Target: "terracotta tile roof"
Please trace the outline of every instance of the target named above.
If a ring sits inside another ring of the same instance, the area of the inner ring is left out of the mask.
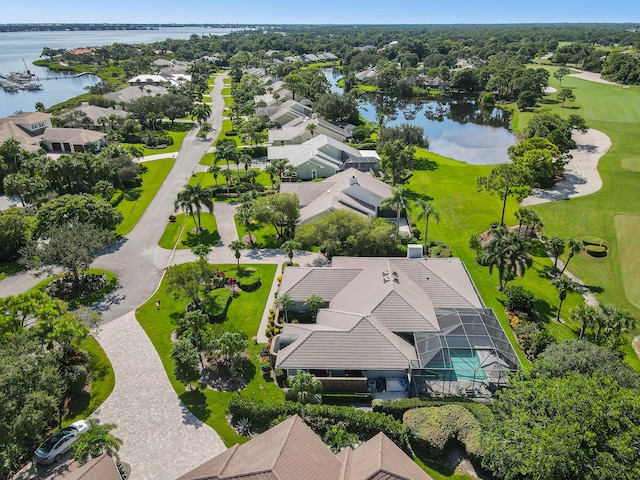
[[[273,428],[242,445],[236,445],[192,471],[182,476],[179,480],[227,480],[236,479],[265,480],[319,480],[338,479],[342,464],[323,443],[321,439],[297,416],[293,416]]]
[[[47,476],[42,478],[42,480],[121,480],[121,477],[113,458],[107,454],[103,454],[100,456],[89,460],[83,464],[73,461],[62,464],[58,466]]]
[[[342,480],[433,480],[420,468],[394,443],[383,434],[380,433],[352,451],[342,455],[345,465]]]
[[[347,448],[335,456],[311,429],[298,416],[294,415],[278,425],[242,445],[236,445],[188,473],[182,476],[177,480],[433,480],[425,473],[397,446],[382,433],[380,433],[354,450]]]

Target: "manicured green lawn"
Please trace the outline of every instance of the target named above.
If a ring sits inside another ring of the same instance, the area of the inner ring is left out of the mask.
[[[143,150],[143,156],[157,155],[171,153],[179,151],[183,140],[186,135],[191,128],[191,124],[176,123],[176,124],[170,127],[166,125],[167,133],[174,139],[174,144],[162,149],[157,149],[145,148],[143,144],[139,143],[135,144],[131,144],[123,143],[123,145],[132,145]]]
[[[619,249],[619,255],[621,266],[621,271],[623,279],[626,296],[635,303],[635,299],[640,299],[640,282],[638,281],[640,269],[640,257],[635,247],[637,244],[637,237],[640,230],[640,215],[617,215],[614,220],[615,224],[616,238]]]
[[[230,77],[226,77],[223,79],[223,83],[226,85],[231,85],[232,81]]]
[[[640,139],[637,134],[640,123],[640,86],[626,88],[587,81],[571,77],[564,77],[562,87],[571,88],[577,101],[566,105],[577,108],[563,108],[557,103],[547,105],[561,115],[578,114],[583,116],[589,126],[607,134],[612,142],[611,148],[600,160],[598,169],[603,181],[603,188],[594,194],[561,202],[554,202],[536,206],[544,224],[543,235],[557,235],[567,238],[579,238],[585,235],[599,236],[607,242],[609,253],[607,257],[595,259],[586,255],[579,255],[571,261],[570,270],[590,286],[600,302],[611,303],[628,310],[640,319],[640,296],[637,287],[637,271],[631,271],[631,287],[628,280],[630,256],[635,257],[640,244],[640,237],[636,234],[628,235],[626,231],[618,232],[627,223],[615,220],[620,216],[640,216],[640,173],[634,167],[640,155]],[[640,361],[628,345],[626,359],[640,370]],[[520,114],[520,126],[524,127],[526,121],[531,114]],[[552,76],[550,82],[552,86],[559,88],[557,80]]]
[[[255,248],[279,248],[280,245],[276,239],[276,231],[272,224],[266,224],[254,223],[251,228],[251,233],[255,238]],[[248,232],[244,224],[240,223],[237,214],[234,219],[239,238],[243,238]]]
[[[490,223],[500,221],[501,202],[498,198],[485,192],[476,192],[476,178],[489,172],[491,167],[463,163],[420,150],[418,154],[420,169],[415,171],[407,185],[412,194],[412,201],[421,196],[433,202],[442,219],[438,224],[431,219],[429,227],[429,240],[439,240],[449,245],[454,256],[461,258],[468,270],[486,305],[494,309],[512,343],[516,344],[511,328],[504,314],[504,295],[497,290],[498,280],[497,272],[489,273],[488,268],[477,264],[474,251],[469,247],[469,238],[488,229]],[[534,249],[534,264],[524,277],[514,280],[513,284],[521,284],[534,293],[539,300],[538,308],[543,315],[546,327],[558,338],[569,338],[575,335],[571,329],[549,320],[558,304],[556,291],[546,274],[545,269],[551,266],[551,261],[538,249]],[[509,199],[505,219],[508,225],[518,224],[513,214],[518,207],[516,201]],[[570,295],[563,305],[563,318],[568,317],[568,312],[581,301],[581,297]],[[424,232],[424,221],[419,221],[416,226]],[[528,362],[518,349],[521,360],[525,366]]]
[[[225,135],[225,132],[233,131],[233,125],[231,119],[223,119],[223,127],[219,137],[218,138],[218,142],[224,139],[231,139],[235,141],[237,145],[243,145],[243,143],[239,136],[235,135],[231,136]]]
[[[193,185],[200,184],[204,187],[214,185],[216,185],[216,181],[211,173],[205,172],[197,172],[190,177],[189,184]],[[257,171],[260,173],[256,178],[256,182],[268,188],[272,187],[269,175],[260,169],[250,168],[249,171]],[[232,163],[231,168],[234,178],[245,179],[245,169],[241,164],[238,170]],[[226,184],[226,178],[221,174],[219,174],[217,180],[217,185],[222,185]],[[226,163],[222,162],[221,167],[226,169]]]
[[[23,266],[16,262],[0,262],[0,280],[1,280],[9,276],[24,270],[24,266]]]
[[[117,209],[124,214],[124,221],[116,228],[116,233],[123,236],[130,232],[137,223],[154,197],[169,173],[175,161],[173,158],[164,159],[151,161],[143,163],[147,170],[142,176],[142,186],[125,191],[124,199],[118,204]]]
[[[412,457],[416,464],[431,476],[435,480],[474,480],[474,478],[466,474],[456,474],[450,467],[446,467],[430,462],[425,462],[414,454]]]
[[[231,88],[226,87],[222,89],[221,93],[223,96],[227,96],[231,95]]]
[[[115,376],[110,362],[106,354],[98,342],[93,337],[89,337],[81,343],[81,348],[87,351],[90,355],[89,370],[91,377],[91,387],[90,392],[86,392],[74,400],[69,407],[69,412],[65,416],[62,423],[65,426],[79,419],[85,418],[98,408],[108,397],[111,393],[115,385]]]
[[[167,226],[158,244],[161,248],[173,249],[175,245],[177,249],[189,249],[198,244],[215,245],[221,240],[217,230],[217,225],[215,216],[206,212],[202,212],[201,215],[202,226],[205,230],[199,233],[195,232],[196,224],[190,215],[184,213],[177,215],[176,222],[168,222]],[[180,239],[176,246],[179,234]]]
[[[229,96],[225,96],[224,98],[223,96],[225,108],[229,108],[233,103],[233,97]]]
[[[216,392],[210,389],[186,390],[184,385],[177,381],[173,372],[173,363],[170,356],[172,346],[171,334],[175,327],[175,321],[185,310],[187,299],[175,297],[167,292],[164,280],[156,294],[136,311],[137,319],[148,335],[159,355],[174,389],[191,412],[217,431],[227,446],[249,440],[237,434],[229,425],[226,418],[228,401],[239,393],[233,392]],[[224,325],[244,333],[249,339],[249,353],[254,372],[248,386],[239,394],[263,401],[280,401],[284,399],[282,391],[274,384],[265,380],[260,372],[258,357],[262,345],[252,345],[251,338],[256,335],[277,265],[267,264],[251,265],[262,278],[262,286],[253,293],[239,292],[237,297],[232,300]],[[235,275],[235,265],[219,265],[219,268],[229,275]],[[162,300],[162,308],[158,311],[154,304],[157,299]]]

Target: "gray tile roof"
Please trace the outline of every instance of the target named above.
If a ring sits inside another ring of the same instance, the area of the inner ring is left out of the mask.
[[[278,352],[276,363],[280,368],[329,369],[405,369],[416,356],[415,348],[395,333],[438,332],[442,330],[436,309],[466,308],[474,310],[484,307],[460,259],[421,259],[353,257],[333,257],[332,267],[289,268],[284,272],[280,293],[289,293],[294,300],[301,303],[311,294],[320,294],[330,305],[325,309],[320,309],[316,323],[312,325],[285,325],[282,334],[297,339]]]
[[[300,302],[304,302],[310,295],[315,294],[320,295],[324,301],[329,301],[356,277],[363,270],[359,269],[336,269],[305,267],[287,268],[282,279],[278,295],[289,294],[293,300]]]
[[[93,143],[105,138],[106,134],[102,132],[95,131],[78,128],[47,128],[41,137],[44,141],[65,143],[69,143],[73,145],[83,145],[87,143]]]
[[[410,361],[417,359],[414,346],[394,334],[375,318],[327,309],[322,309],[314,325],[296,325],[292,329],[288,323],[283,330],[283,335],[299,333],[297,340],[282,349],[278,354],[276,364],[277,368],[334,369],[407,369]],[[306,330],[306,334],[301,333]]]

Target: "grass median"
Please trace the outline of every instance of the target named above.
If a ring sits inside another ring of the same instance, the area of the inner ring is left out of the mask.
[[[248,441],[231,428],[226,418],[228,402],[239,393],[216,391],[207,388],[187,391],[184,385],[176,379],[173,370],[174,366],[170,355],[172,347],[171,335],[176,327],[176,319],[185,312],[187,299],[183,297],[176,298],[166,290],[166,283],[164,280],[155,295],[146,303],[137,309],[136,314],[137,319],[149,337],[159,355],[171,384],[184,403],[193,414],[215,430],[227,446]],[[224,325],[230,329],[242,332],[250,339],[256,335],[276,270],[276,264],[251,264],[263,281],[259,289],[253,292],[239,292],[230,305]],[[263,345],[255,345],[249,340],[248,353],[254,373],[247,386],[238,394],[264,401],[283,401],[284,397],[281,389],[271,382],[266,381],[261,374],[258,357]],[[235,272],[236,265],[217,265],[217,267],[231,275]],[[161,300],[162,308],[157,310],[155,304],[156,300]]]

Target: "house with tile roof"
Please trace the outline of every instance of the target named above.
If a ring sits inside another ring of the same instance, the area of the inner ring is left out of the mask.
[[[352,167],[364,171],[368,171],[377,167],[380,160],[379,155],[373,150],[358,150],[334,139],[325,135],[318,135],[299,145],[268,146],[268,159],[286,158],[293,166],[299,179],[308,179],[325,178]]]
[[[77,128],[53,128],[51,122],[51,115],[43,112],[29,112],[6,117],[0,119],[0,144],[9,138],[14,138],[19,142],[22,149],[33,152],[43,148],[48,151],[59,153],[85,152],[87,145],[93,145],[93,149],[98,150],[106,143],[106,133]]]
[[[488,396],[506,384],[508,374],[519,368],[520,363],[494,312],[484,305],[462,262],[456,258],[426,258],[333,257],[331,267],[309,267],[287,268],[284,272],[278,295],[287,294],[294,303],[293,312],[305,312],[305,300],[314,293],[321,296],[326,307],[320,309],[314,323],[285,324],[281,334],[273,340],[273,365],[293,375],[299,370],[309,371],[321,379],[337,377],[350,377],[362,384],[364,378],[376,397],[392,392],[394,396],[433,394]],[[295,313],[289,313],[288,318],[295,318]]]
[[[301,144],[316,135],[325,135],[338,141],[345,142],[351,135],[343,128],[333,124],[313,114],[311,117],[296,117],[278,129],[271,129],[267,132],[270,145],[275,146]],[[312,134],[308,126],[313,124],[314,133]]]
[[[393,188],[387,184],[375,178],[369,172],[362,172],[354,168],[349,168],[332,176],[321,182],[283,182],[280,186],[280,192],[293,193],[298,195],[301,209],[298,223],[303,224],[316,218],[338,210],[348,210],[372,218],[378,218],[382,203],[393,196]]]
[[[431,480],[431,477],[422,470],[394,443],[381,433],[354,449],[348,447],[335,455],[299,416],[294,415],[281,423],[241,445],[236,445],[182,476],[177,480],[364,480]]]
[[[40,474],[36,477],[42,480],[122,480],[122,477],[114,459],[111,455],[105,453],[95,458],[92,458],[82,464],[74,460],[70,460],[62,463],[54,467],[45,474]],[[19,473],[17,479],[23,477]]]

